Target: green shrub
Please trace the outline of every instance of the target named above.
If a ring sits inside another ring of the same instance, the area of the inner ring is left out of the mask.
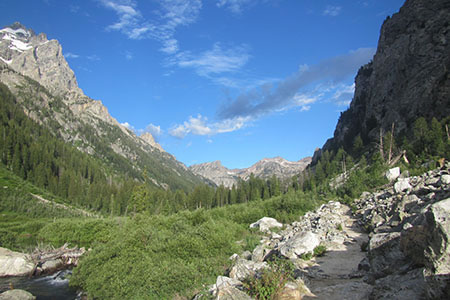
[[[294,267],[292,263],[288,260],[282,259],[276,259],[268,263],[270,268],[262,270],[262,273],[258,276],[251,276],[245,279],[243,283],[246,289],[249,294],[257,299],[263,300],[274,299],[276,295],[280,293],[283,288],[288,281],[294,280]]]
[[[316,247],[313,250],[313,255],[319,257],[324,256],[326,252],[326,247],[324,245],[320,245]]]

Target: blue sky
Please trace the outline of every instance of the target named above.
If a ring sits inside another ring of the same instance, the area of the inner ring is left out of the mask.
[[[332,135],[340,113],[346,109],[352,97],[354,78],[359,67],[370,61],[376,49],[381,24],[386,17],[398,11],[404,0],[168,0],[164,1],[148,0],[1,0],[0,5],[1,27],[18,21],[38,33],[45,32],[49,39],[57,39],[62,45],[64,55],[75,73],[80,87],[90,98],[102,100],[112,116],[138,133],[150,131],[163,147],[187,165],[218,160],[229,168],[246,167],[265,157],[281,156],[293,161],[309,156]]]

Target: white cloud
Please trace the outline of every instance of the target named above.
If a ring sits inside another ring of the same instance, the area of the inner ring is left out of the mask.
[[[227,72],[234,72],[240,69],[246,64],[250,57],[247,46],[243,45],[227,49],[223,48],[220,43],[216,43],[211,50],[208,50],[198,55],[193,55],[187,52],[181,53],[174,58],[174,63],[180,67],[185,68],[194,68],[198,74],[202,76],[208,76],[212,74],[217,74]]]
[[[236,117],[238,118],[222,120],[218,122],[208,123],[208,119],[199,114],[197,117],[189,117],[189,121],[186,121],[182,124],[174,126],[173,128],[169,130],[169,134],[174,137],[182,139],[189,134],[204,136],[210,136],[218,134],[223,133],[231,132],[243,128],[250,120],[251,122],[250,118]]]
[[[134,132],[135,130],[135,129],[132,125],[127,122],[123,122],[125,123],[120,123],[121,125]]]
[[[101,0],[102,5],[112,10],[117,14],[119,20],[115,23],[107,26],[107,30],[113,30],[121,32],[131,39],[142,39],[149,38],[161,42],[162,46],[161,51],[168,54],[175,54],[178,50],[178,43],[174,36],[177,27],[184,26],[194,23],[197,19],[202,6],[201,0],[173,0],[155,1],[160,6],[152,12],[155,14],[150,18],[146,19],[138,8],[137,10],[137,5],[134,1],[126,0]]]
[[[323,15],[328,16],[337,16],[341,13],[342,9],[342,7],[338,6],[327,5],[324,11],[323,10]]]
[[[155,139],[159,137],[163,134],[163,131],[159,125],[157,126],[151,123],[149,125],[148,124],[144,130],[145,132],[149,132]]]
[[[65,54],[64,55],[64,56],[66,59],[71,58],[79,58],[79,55],[69,52]]]

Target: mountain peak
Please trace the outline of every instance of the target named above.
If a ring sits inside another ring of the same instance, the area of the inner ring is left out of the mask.
[[[0,32],[5,31],[3,32],[8,32],[14,34],[19,37],[28,39],[29,38],[36,35],[34,31],[33,30],[28,28],[19,22],[16,22],[12,24],[4,27]]]

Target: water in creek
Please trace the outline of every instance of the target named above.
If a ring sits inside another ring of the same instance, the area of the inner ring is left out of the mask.
[[[77,295],[77,291],[69,286],[67,276],[71,274],[71,270],[64,270],[54,274],[30,278],[26,277],[16,277],[0,278],[0,293],[10,289],[10,284],[16,289],[23,289],[33,294],[37,300],[63,300],[80,299]]]

